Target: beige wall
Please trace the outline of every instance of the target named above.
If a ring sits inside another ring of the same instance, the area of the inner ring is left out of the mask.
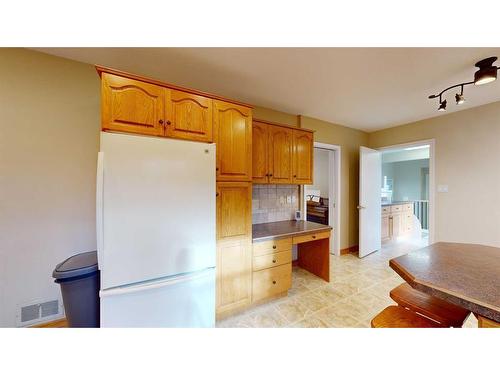
[[[95,175],[100,126],[99,79],[92,66],[23,49],[0,49],[0,251],[0,326],[15,326],[18,306],[30,303],[60,298],[59,287],[53,281],[51,274],[56,264],[72,254],[95,250]]]
[[[314,138],[315,142],[318,142],[337,145],[341,146],[341,202],[340,225],[340,249],[345,249],[354,246],[358,244],[358,213],[357,209],[359,194],[359,147],[368,145],[368,134],[362,131],[304,116],[300,116],[300,126],[304,128],[315,130]]]
[[[369,136],[369,145],[374,148],[426,139],[435,139],[435,153],[436,185],[448,185],[449,193],[436,193],[435,215],[436,219],[435,241],[469,242],[496,246],[500,246],[500,102],[486,105],[372,133]]]
[[[299,122],[298,116],[284,112],[276,111],[272,109],[261,107],[254,107],[252,115],[256,119],[264,120],[292,126],[298,126]]]

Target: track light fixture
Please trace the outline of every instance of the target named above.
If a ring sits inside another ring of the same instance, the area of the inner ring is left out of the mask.
[[[445,101],[440,101],[440,104],[438,108],[438,111],[446,111],[447,100],[443,100]]]
[[[439,104],[438,111],[446,111],[446,100],[442,101],[442,95],[449,90],[459,87],[461,88],[460,94],[456,92],[455,96],[456,104],[459,105],[463,104],[465,100],[463,93],[464,89],[464,86],[473,84],[477,86],[489,83],[495,81],[497,78],[497,72],[500,68],[492,64],[497,60],[497,57],[489,57],[478,62],[474,65],[479,69],[475,72],[473,81],[461,83],[451,86],[445,89],[438,94],[430,95],[429,99],[439,98]]]

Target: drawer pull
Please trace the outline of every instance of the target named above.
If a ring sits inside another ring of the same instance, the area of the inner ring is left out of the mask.
[[[276,249],[276,245],[273,245],[273,249]]]
[[[314,235],[312,235],[312,238],[315,239],[317,237]]]
[[[274,259],[273,258],[272,263],[276,263],[276,259]]]
[[[272,283],[275,284],[276,284],[276,281],[274,279]]]

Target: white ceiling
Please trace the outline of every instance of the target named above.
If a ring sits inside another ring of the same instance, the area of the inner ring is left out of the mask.
[[[448,92],[448,112],[437,112],[437,100],[428,100],[428,96],[456,83],[472,80],[476,61],[491,56],[500,56],[500,48],[36,48],[40,51],[88,63],[102,65],[158,79],[182,86],[193,88],[261,106],[294,114],[300,114],[367,131],[390,127],[473,107],[500,100],[500,82],[477,87],[469,86],[465,88],[466,103],[460,106],[455,105],[454,92]]]

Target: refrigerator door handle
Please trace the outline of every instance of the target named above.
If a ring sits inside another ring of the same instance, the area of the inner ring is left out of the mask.
[[[104,173],[104,152],[98,152],[97,166],[96,187],[96,238],[97,246],[98,268],[101,269],[102,263],[102,259],[104,246],[103,241],[103,195]]]
[[[118,287],[100,291],[100,297],[104,297],[127,294],[135,293],[164,287],[174,285],[178,283],[189,281],[209,276],[215,272],[215,268],[208,268],[201,271],[185,274],[180,276],[172,277],[166,279],[162,281],[158,280],[139,284],[137,285],[122,287]]]

